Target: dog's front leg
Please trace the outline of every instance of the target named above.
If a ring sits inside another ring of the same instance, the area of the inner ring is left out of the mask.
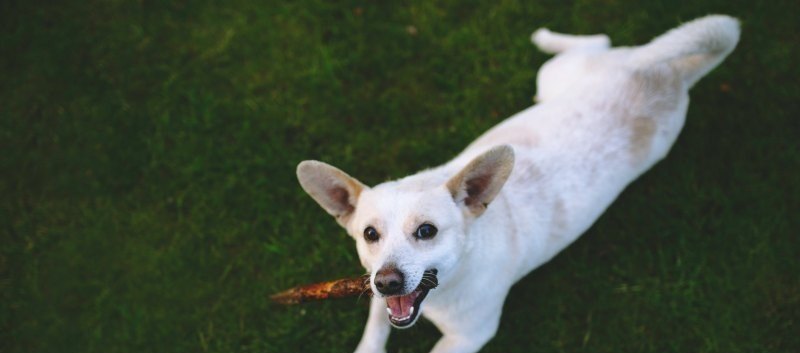
[[[497,326],[496,324],[490,323],[486,327],[467,334],[462,333],[456,334],[444,334],[442,338],[438,341],[431,352],[432,353],[473,353],[477,352],[495,335]]]
[[[477,306],[466,315],[462,312],[446,321],[440,323],[434,322],[443,334],[442,338],[435,345],[431,353],[474,353],[479,351],[496,333],[499,326],[500,318],[502,311],[502,306],[505,295],[500,295],[498,300],[485,302],[485,304]]]
[[[355,352],[358,353],[372,353],[385,352],[385,347],[391,328],[386,311],[386,304],[384,298],[372,297],[369,316],[362,338]]]

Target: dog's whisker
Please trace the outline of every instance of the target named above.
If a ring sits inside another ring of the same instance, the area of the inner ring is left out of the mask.
[[[369,289],[368,287],[361,291],[361,292],[357,298],[356,304],[357,303],[359,303],[361,299],[364,295],[365,294],[369,291]]]

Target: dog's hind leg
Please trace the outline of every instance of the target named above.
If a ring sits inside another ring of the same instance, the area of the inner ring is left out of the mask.
[[[542,27],[531,35],[532,42],[543,52],[558,55],[544,64],[537,75],[537,90],[536,103],[552,99],[567,91],[570,85],[592,71],[591,67],[599,53],[607,52],[610,48],[610,38],[604,34],[592,35],[572,35],[556,33]]]
[[[608,49],[611,43],[609,37],[604,34],[588,35],[572,35],[553,32],[545,28],[540,28],[532,34],[531,39],[534,44],[543,52],[551,54],[557,54],[566,51],[578,49],[587,49],[591,50],[602,49]]]

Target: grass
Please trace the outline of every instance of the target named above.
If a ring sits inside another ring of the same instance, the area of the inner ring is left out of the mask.
[[[0,5],[0,149],[2,210],[0,223],[0,352],[242,352],[347,351],[356,348],[367,312],[365,301],[343,300],[286,308],[269,304],[266,295],[296,284],[361,273],[351,239],[297,186],[293,168],[303,159],[323,159],[372,184],[445,162],[484,130],[531,104],[536,70],[547,58],[531,46],[527,37],[539,25],[573,33],[608,33],[617,45],[640,44],[682,22],[709,13],[728,13],[743,20],[743,38],[733,55],[692,90],[687,125],[669,157],[632,185],[584,236],[552,261],[517,283],[507,301],[499,333],[483,352],[797,352],[800,348],[800,223],[800,162],[798,109],[799,3],[795,1],[708,1],[677,4],[671,1],[408,1],[396,4],[356,1],[228,2],[87,1],[66,3],[9,1]],[[389,352],[426,352],[439,336],[431,324],[423,321],[412,329],[391,334]]]

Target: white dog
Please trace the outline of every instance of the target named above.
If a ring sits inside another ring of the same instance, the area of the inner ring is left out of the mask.
[[[731,53],[739,38],[739,23],[731,17],[716,15],[694,20],[664,34],[643,47],[612,48],[606,35],[578,36],[558,34],[540,28],[531,38],[542,51],[559,54],[544,65],[538,75],[538,103],[489,130],[447,164],[370,188],[332,166],[316,161],[303,161],[296,169],[301,186],[355,238],[360,260],[370,275],[373,294],[368,322],[357,352],[383,352],[392,325],[401,329],[413,325],[421,313],[444,333],[432,352],[476,352],[496,334],[505,298],[511,286],[526,274],[546,262],[587,230],[627,185],[667,154],[683,126],[689,100],[687,90]],[[432,289],[420,283],[438,281],[438,288]]]

